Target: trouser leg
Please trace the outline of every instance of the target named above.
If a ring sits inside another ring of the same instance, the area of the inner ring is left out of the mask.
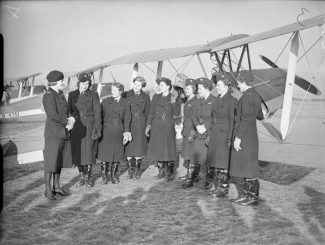
[[[52,200],[56,200],[56,199],[53,194],[51,187],[51,184],[52,172],[44,172],[45,184],[45,188],[44,195],[47,199]]]

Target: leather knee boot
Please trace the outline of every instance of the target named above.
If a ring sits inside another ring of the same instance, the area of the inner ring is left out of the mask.
[[[228,170],[226,169],[218,169],[216,170],[215,179],[215,189],[211,194],[218,196],[216,197],[221,197],[227,195],[229,192],[229,181]]]
[[[85,184],[85,174],[83,172],[83,166],[79,165],[78,167],[79,175],[80,175],[79,180],[76,185],[80,187],[80,186],[84,186]]]
[[[119,166],[119,162],[113,162],[111,166],[111,180],[113,184],[115,184],[119,183],[119,172],[118,168]]]
[[[257,179],[253,179],[245,178],[244,183],[244,192],[246,195],[246,199],[243,200],[239,202],[238,203],[245,206],[252,205],[257,205],[259,200],[259,180]]]
[[[166,171],[167,169],[166,173],[167,171],[165,178],[165,179],[169,181],[173,180],[174,176],[174,161],[170,161],[166,163]]]
[[[134,176],[135,160],[136,159],[132,158],[131,159],[127,161],[128,171],[128,175],[129,179],[132,179]]]
[[[108,183],[108,171],[107,166],[108,168],[108,163],[104,162],[103,162],[101,164],[101,173],[102,179],[101,183],[106,184]]]
[[[136,179],[140,179],[141,173],[140,169],[141,167],[142,159],[140,158],[141,159],[136,159],[135,161],[134,174],[134,178]]]
[[[203,189],[210,189],[212,187],[214,179],[215,173],[215,167],[208,167],[206,175],[205,181],[201,187]]]
[[[91,178],[92,169],[92,165],[88,165],[84,167],[87,167],[87,173],[85,179],[85,186],[88,187],[92,187],[94,186],[93,182]]]
[[[189,167],[188,175],[186,179],[183,182],[181,186],[183,188],[188,188],[193,186],[193,183],[196,175],[198,175],[197,171],[197,167],[193,164],[190,164]]]
[[[238,194],[237,198],[231,200],[232,202],[237,203],[242,201],[246,199],[246,196],[244,192],[244,179],[242,178],[238,178],[237,176],[236,181],[234,181],[234,184]]]
[[[166,176],[166,170],[165,172],[166,163],[163,161],[158,161],[156,165],[158,167],[158,171],[159,171],[157,176],[155,177],[159,178],[162,178]]]

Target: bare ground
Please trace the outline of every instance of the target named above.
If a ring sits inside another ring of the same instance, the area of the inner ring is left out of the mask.
[[[261,203],[256,207],[244,207],[232,203],[228,200],[237,196],[232,184],[228,198],[213,198],[198,187],[202,184],[196,183],[193,189],[182,189],[176,178],[172,181],[159,180],[154,177],[157,173],[156,168],[145,160],[141,180],[128,180],[125,163],[121,165],[121,183],[116,185],[111,184],[101,185],[99,169],[97,165],[94,172],[95,184],[94,188],[79,187],[75,185],[78,179],[76,169],[64,169],[61,182],[64,188],[71,194],[66,197],[60,197],[55,201],[48,201],[43,196],[44,189],[42,163],[29,164],[5,170],[4,197],[4,208],[1,215],[1,244],[325,244],[325,170],[277,163],[260,162],[261,172]],[[182,166],[177,166],[177,175],[183,175],[185,170]]]

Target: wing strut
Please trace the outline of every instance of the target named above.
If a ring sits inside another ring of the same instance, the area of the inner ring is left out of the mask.
[[[161,78],[163,63],[163,61],[158,61],[158,65],[157,70],[156,79],[160,79]]]
[[[102,84],[103,72],[103,68],[100,69],[99,80],[97,88],[97,92],[99,96],[100,97],[102,89]]]
[[[299,47],[299,38],[298,40],[299,31],[295,32],[294,36],[291,42],[291,46],[289,56],[288,66],[287,73],[285,89],[283,104],[282,114],[281,118],[280,129],[282,137],[283,142],[284,141],[287,135],[288,131],[292,101],[293,92],[293,88],[295,77],[296,67],[298,55]]]
[[[31,85],[30,96],[32,96],[33,95],[34,87],[35,76],[32,77]]]
[[[207,74],[205,70],[201,59],[198,53],[196,53],[196,55],[198,59],[200,65],[205,77],[208,78]]]

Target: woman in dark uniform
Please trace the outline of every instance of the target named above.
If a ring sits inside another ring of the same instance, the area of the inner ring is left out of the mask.
[[[128,174],[129,178],[140,179],[140,169],[142,161],[142,157],[147,153],[147,145],[148,141],[145,132],[146,122],[150,106],[150,96],[141,90],[146,86],[146,80],[142,77],[137,77],[133,79],[133,88],[125,93],[126,100],[127,100],[130,106],[132,118],[131,123],[131,129],[132,141],[128,142],[125,148],[125,152],[127,157],[128,163]]]
[[[69,113],[75,117],[76,121],[75,125],[71,133],[71,142],[72,158],[73,164],[78,166],[78,170],[80,175],[80,179],[77,185],[80,186],[86,185],[88,187],[92,187],[93,183],[91,179],[92,164],[95,164],[95,158],[97,151],[97,141],[101,134],[101,108],[98,93],[90,90],[91,84],[91,75],[89,74],[83,73],[78,76],[78,89],[69,93],[68,102]]]
[[[238,103],[236,110],[234,133],[234,139],[233,148],[231,153],[230,174],[238,192],[238,197],[233,201],[242,205],[251,205],[258,204],[259,188],[259,183],[258,178],[259,174],[258,159],[258,139],[256,123],[256,119],[261,120],[264,118],[261,107],[261,98],[254,88],[249,85],[249,83],[240,77],[238,80],[238,88],[243,94]]]
[[[238,101],[230,93],[229,88],[225,80],[218,80],[216,85],[217,91],[219,95],[217,98],[216,102],[213,106],[213,120],[212,131],[211,131],[208,149],[208,158],[207,163],[209,167],[215,170],[214,180],[215,190],[209,194],[214,194],[219,197],[228,194],[229,188],[229,174],[228,170],[229,168],[230,152],[233,130],[234,125],[235,109]]]
[[[130,107],[126,99],[122,98],[121,95],[124,91],[124,86],[119,83],[114,83],[112,86],[112,97],[109,97],[103,100],[101,106],[102,106],[103,122],[103,136],[99,143],[98,148],[98,153],[97,158],[102,162],[101,165],[103,166],[102,173],[103,183],[106,184],[109,180],[109,171],[112,183],[114,184],[119,182],[118,169],[120,163],[124,156],[124,146],[127,142],[132,140],[130,129],[131,118]]]
[[[185,180],[187,177],[189,169],[190,159],[190,146],[193,141],[193,136],[194,138],[195,131],[192,120],[193,114],[194,109],[198,100],[196,95],[197,93],[197,84],[195,79],[186,79],[185,82],[185,94],[187,99],[184,105],[183,128],[181,133],[183,137],[182,144],[182,150],[181,155],[184,160],[184,166],[187,170],[187,174],[184,176],[178,178],[181,180]]]
[[[45,124],[44,137],[45,135],[44,156],[44,162],[45,184],[46,188],[44,194],[47,199],[52,200],[56,199],[53,194],[58,194],[65,197],[66,193],[60,186],[59,181],[62,167],[67,167],[72,166],[71,161],[71,155],[69,143],[69,137],[68,132],[73,126],[74,120],[73,116],[68,118],[68,109],[67,102],[62,91],[63,87],[63,82],[64,76],[62,72],[54,70],[49,73],[46,78],[47,78],[49,87],[48,91],[43,95],[43,106],[47,116]],[[53,188],[51,188],[51,180],[53,174]]]
[[[195,128],[195,134],[193,143],[191,144],[190,163],[187,179],[183,183],[181,187],[186,188],[193,186],[193,181],[197,179],[199,175],[200,169],[202,169],[204,174],[206,174],[206,180],[202,187],[203,188],[207,188],[208,182],[207,184],[208,175],[211,171],[207,170],[207,166],[206,163],[207,159],[208,141],[208,136],[211,129],[213,119],[212,114],[212,108],[217,98],[210,94],[213,87],[213,82],[206,78],[200,78],[196,80],[198,85],[198,93],[200,97],[195,107],[192,119],[193,124]]]
[[[164,177],[168,180],[172,180],[174,176],[174,163],[176,159],[176,134],[173,116],[179,116],[181,109],[181,103],[177,96],[171,94],[172,85],[170,79],[162,77],[162,78],[158,80],[160,93],[153,96],[151,105],[148,116],[147,124],[145,132],[148,137],[150,132],[150,137],[148,149],[148,157],[157,162],[157,166],[159,171],[158,178]]]

